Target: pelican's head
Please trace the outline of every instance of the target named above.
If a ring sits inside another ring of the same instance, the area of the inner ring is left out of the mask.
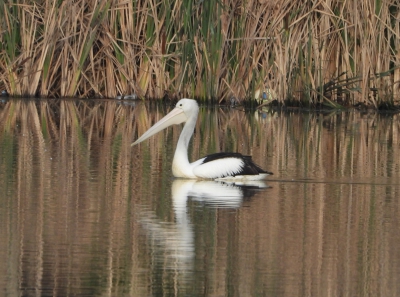
[[[180,124],[192,119],[196,120],[199,109],[197,102],[194,100],[185,98],[178,101],[174,109],[148,130],[139,138],[135,142],[130,145],[133,146],[145,140],[155,134],[172,125]]]
[[[177,102],[175,109],[181,109],[186,116],[187,118],[187,120],[195,116],[197,117],[197,116],[199,109],[197,102],[195,100],[186,98],[183,98]]]

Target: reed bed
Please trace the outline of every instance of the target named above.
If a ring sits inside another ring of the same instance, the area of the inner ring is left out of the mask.
[[[119,0],[95,1],[78,0],[73,2],[51,0],[39,1],[14,0],[0,3],[0,89],[13,96],[70,97],[87,98],[91,97],[114,98],[118,95],[135,94],[142,98],[173,98],[188,97],[206,100],[226,101],[234,97],[241,101],[261,98],[263,91],[267,98],[281,104],[313,106],[322,104],[334,107],[362,104],[374,107],[391,107],[399,103],[400,59],[398,54],[400,35],[400,6],[397,0],[373,0],[351,1],[327,0],[322,1],[260,0],[209,1],[155,0],[123,1]]]

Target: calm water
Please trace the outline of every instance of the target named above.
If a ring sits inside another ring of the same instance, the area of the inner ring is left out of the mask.
[[[171,128],[136,147],[129,144],[170,110],[170,106],[150,107],[141,103],[122,104],[114,101],[16,101],[0,102],[0,261],[0,296],[400,296],[400,125],[399,116],[354,112],[332,113],[304,113],[289,111],[284,113],[252,112],[228,108],[202,109],[190,151],[191,160],[215,151],[237,151],[251,155],[260,166],[275,173],[267,182],[245,186],[214,182],[173,179],[171,172],[172,156],[181,127]]]

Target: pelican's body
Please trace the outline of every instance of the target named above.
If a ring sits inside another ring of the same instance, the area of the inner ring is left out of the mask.
[[[259,180],[264,179],[272,173],[265,171],[253,163],[250,156],[244,156],[238,153],[218,153],[207,156],[192,163],[188,161],[188,146],[195,127],[199,110],[197,102],[191,99],[181,99],[170,113],[153,126],[131,145],[137,144],[171,125],[186,122],[179,138],[173,161],[172,168],[173,175],[176,177],[196,179],[241,180]]]

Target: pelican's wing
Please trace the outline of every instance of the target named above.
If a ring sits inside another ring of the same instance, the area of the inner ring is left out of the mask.
[[[240,174],[241,171],[244,165],[244,163],[241,159],[229,157],[218,158],[211,161],[206,162],[207,157],[196,162],[198,166],[194,166],[193,172],[197,177],[204,178],[211,178],[211,179],[224,177],[229,176],[234,176]]]

